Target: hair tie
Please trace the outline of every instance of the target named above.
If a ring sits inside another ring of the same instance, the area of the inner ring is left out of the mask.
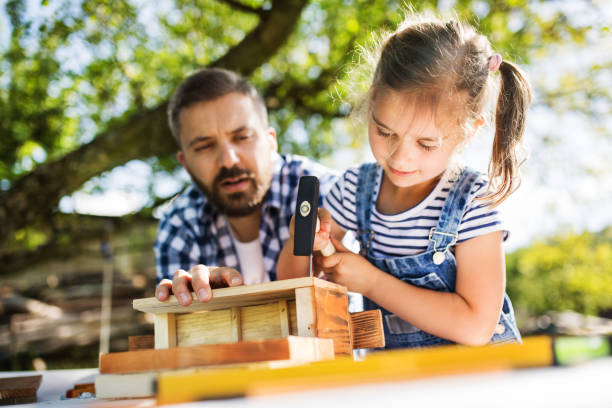
[[[502,60],[502,59],[501,55],[496,53],[489,57],[488,63],[488,67],[489,71],[494,72],[498,70],[501,64]]]

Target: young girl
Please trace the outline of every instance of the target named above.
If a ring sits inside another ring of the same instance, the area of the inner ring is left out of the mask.
[[[517,147],[524,132],[526,111],[531,99],[529,83],[519,68],[492,51],[489,41],[470,27],[456,21],[431,21],[405,23],[384,42],[368,96],[368,130],[370,146],[376,161],[347,170],[326,197],[324,204],[333,218],[323,209],[320,213],[322,227],[315,240],[315,250],[323,249],[330,238],[337,252],[327,258],[317,254],[316,263],[329,279],[365,296],[365,309],[381,308],[387,348],[428,346],[452,343],[480,345],[492,342],[521,341],[510,300],[505,293],[505,266],[502,242],[507,236],[494,208],[519,186]],[[493,86],[497,70],[502,75],[495,116],[495,135],[489,169],[490,184],[478,173],[466,167],[458,168],[451,164],[453,153],[483,125],[487,93]],[[293,241],[291,237],[282,251],[278,266],[279,279],[293,277],[306,273],[290,269]],[[339,241],[347,230],[354,231],[361,244],[361,254],[350,253]]]

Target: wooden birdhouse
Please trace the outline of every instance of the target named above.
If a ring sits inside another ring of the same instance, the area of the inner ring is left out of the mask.
[[[154,349],[104,354],[100,358],[100,373],[131,373],[154,370],[175,369],[199,366],[278,360],[312,361],[332,358],[336,355],[347,355],[357,348],[384,347],[384,337],[379,311],[369,311],[350,314],[348,308],[348,295],[345,287],[317,278],[306,277],[258,284],[215,289],[210,302],[200,302],[192,292],[193,302],[188,306],[181,306],[173,295],[163,303],[155,298],[135,299],[132,306],[137,310],[154,314]]]

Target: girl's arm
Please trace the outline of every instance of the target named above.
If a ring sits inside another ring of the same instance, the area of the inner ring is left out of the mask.
[[[279,256],[277,263],[277,280],[308,276],[309,274],[309,258],[304,256],[293,256],[294,242],[295,220],[295,214],[291,220],[289,228],[290,236],[284,245]],[[320,208],[318,214],[320,222],[320,230],[316,233],[313,248],[313,252],[324,248],[329,241],[329,236],[333,235],[336,239],[340,240],[344,237],[345,231],[340,228],[333,220],[330,214],[326,209]]]
[[[345,285],[351,290],[359,292],[371,299],[379,305],[424,331],[458,343],[470,345],[482,345],[487,343],[492,336],[500,315],[505,288],[505,263],[502,245],[502,232],[498,231],[470,239],[456,246],[455,252],[457,268],[456,292],[440,292],[414,286],[404,282],[349,254],[339,253],[322,261],[326,267],[333,265],[333,281]]]

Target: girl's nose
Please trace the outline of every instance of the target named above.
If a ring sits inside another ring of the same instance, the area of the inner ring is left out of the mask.
[[[389,157],[393,159],[395,163],[409,162],[413,160],[414,150],[413,146],[411,146],[410,139],[405,137],[400,137],[393,142],[389,149]]]

